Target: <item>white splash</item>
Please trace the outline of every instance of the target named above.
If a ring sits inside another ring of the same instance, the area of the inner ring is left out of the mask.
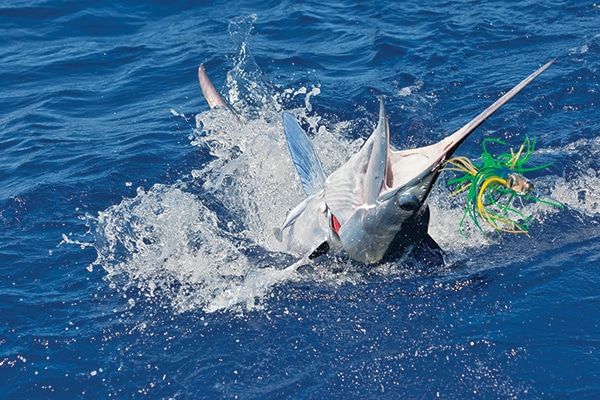
[[[264,307],[274,286],[305,278],[326,285],[338,285],[362,279],[345,260],[328,260],[337,265],[318,268],[309,276],[295,273],[296,259],[280,253],[280,245],[272,236],[272,228],[278,226],[288,210],[304,196],[285,143],[279,117],[268,121],[261,116],[240,124],[224,110],[210,110],[197,115],[198,128],[192,135],[192,145],[207,149],[214,158],[191,173],[191,180],[173,185],[155,185],[147,191],[139,189],[136,197],[124,200],[100,213],[92,224],[98,258],[94,264],[101,266],[107,271],[107,278],[117,290],[137,289],[146,296],[157,297],[167,302],[177,312],[199,309],[209,312],[220,310],[246,310]],[[464,259],[495,245],[472,226],[465,225],[465,236],[458,231],[465,206],[455,198],[447,198],[449,192],[443,175],[430,198],[431,218],[430,233],[445,251],[449,261]],[[553,199],[596,215],[600,204],[600,195],[593,188],[600,186],[600,178],[595,170],[583,164],[575,168],[580,172],[572,179],[550,175],[536,180],[539,188],[546,188]],[[327,129],[316,115],[308,116],[301,109],[292,111],[310,128],[311,137],[329,173],[360,148],[362,140],[348,141],[342,132],[352,132],[356,122],[346,121]],[[525,206],[524,213],[540,223],[561,210],[533,202]],[[402,259],[373,267],[373,274],[407,274]],[[600,146],[589,141],[573,146],[576,153],[582,146],[597,152]],[[556,154],[565,153],[568,149],[556,149]]]
[[[297,259],[281,253],[281,244],[272,237],[272,229],[280,225],[289,210],[303,199],[304,195],[287,148],[281,124],[282,104],[303,95],[305,108],[289,110],[306,127],[328,175],[361,148],[364,141],[347,139],[370,134],[356,131],[356,126],[365,126],[358,120],[325,125],[319,115],[312,113],[311,98],[321,93],[317,87],[276,90],[256,65],[246,45],[249,21],[243,20],[231,25],[232,36],[240,42],[240,54],[227,79],[228,100],[241,116],[241,123],[226,110],[208,110],[196,115],[196,128],[190,137],[191,143],[214,158],[191,170],[188,180],[171,185],[155,185],[148,190],[138,189],[136,197],[124,200],[89,219],[98,255],[94,263],[107,271],[107,279],[116,290],[139,290],[143,295],[167,302],[177,312],[199,309],[209,312],[220,310],[246,310],[264,307],[274,287],[302,278],[328,285],[338,285],[363,279],[363,273],[353,273],[352,264],[343,259],[329,259],[333,266],[318,268],[309,276],[296,273]],[[466,225],[464,236],[458,231],[465,205],[448,197],[443,175],[430,198],[431,218],[430,233],[452,260],[468,257],[474,252],[480,254],[493,244],[474,227]],[[538,186],[551,188],[549,196],[592,214],[598,214],[600,195],[594,188],[600,187],[600,176],[592,167],[581,165],[574,179],[550,176],[541,180]],[[403,259],[372,267],[371,274],[408,274]],[[524,212],[539,221],[560,210],[538,204],[529,204]],[[418,86],[401,89],[399,95],[414,98],[418,108],[420,98]],[[595,141],[591,147],[597,157],[600,146]],[[580,143],[589,149],[591,143]],[[558,154],[569,149],[557,149]]]

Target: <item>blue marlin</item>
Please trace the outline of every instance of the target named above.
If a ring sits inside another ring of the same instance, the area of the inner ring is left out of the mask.
[[[282,225],[274,230],[276,240],[285,242],[286,250],[311,259],[331,249],[345,253],[354,260],[368,264],[378,262],[388,255],[425,245],[438,246],[428,234],[429,214],[427,199],[446,162],[466,138],[489,117],[549,67],[556,60],[552,60],[519,83],[460,129],[439,142],[425,147],[395,151],[390,148],[390,131],[383,98],[380,99],[379,119],[376,128],[359,151],[327,178],[310,139],[290,113],[283,112],[283,127],[291,157],[300,178],[303,189],[307,197],[290,211]],[[230,108],[213,86],[201,64],[199,71],[200,86],[210,106]]]

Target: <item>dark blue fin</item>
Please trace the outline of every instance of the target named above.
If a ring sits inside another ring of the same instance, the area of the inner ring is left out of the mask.
[[[322,255],[327,253],[330,249],[330,247],[327,241],[325,241],[314,250],[308,257],[309,260],[312,260]]]
[[[434,239],[427,233],[420,244],[419,244],[414,256],[420,267],[432,271],[436,271],[445,266],[444,252]]]

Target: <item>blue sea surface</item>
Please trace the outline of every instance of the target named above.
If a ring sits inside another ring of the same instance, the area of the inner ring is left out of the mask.
[[[600,5],[592,1],[308,1],[112,2],[4,0],[0,8],[0,397],[5,399],[208,398],[448,398],[600,398]],[[432,267],[399,257],[368,268],[335,253],[290,276],[281,273],[298,259],[281,251],[271,233],[303,194],[285,145],[281,122],[281,111],[290,110],[307,129],[329,173],[346,160],[371,133],[377,121],[380,95],[386,98],[393,147],[412,148],[433,143],[458,129],[522,79],[556,56],[558,61],[465,140],[457,154],[477,159],[484,138],[500,139],[516,150],[527,135],[537,139],[532,165],[553,164],[530,174],[539,192],[567,206],[562,209],[541,203],[523,204],[523,211],[534,220],[528,236],[505,234],[488,238],[467,222],[460,233],[465,197],[448,198],[450,174],[443,173],[431,197],[431,234],[444,250],[445,264]],[[223,95],[242,116],[242,124],[224,110],[210,110],[198,86],[197,71],[201,61]]]

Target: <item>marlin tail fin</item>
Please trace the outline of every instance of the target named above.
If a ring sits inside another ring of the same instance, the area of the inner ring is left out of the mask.
[[[201,63],[198,69],[198,78],[201,89],[204,96],[207,102],[211,108],[220,108],[222,107],[227,109],[230,111],[239,119],[238,115],[233,109],[223,98],[217,90],[210,79],[207,74],[203,63]]]

